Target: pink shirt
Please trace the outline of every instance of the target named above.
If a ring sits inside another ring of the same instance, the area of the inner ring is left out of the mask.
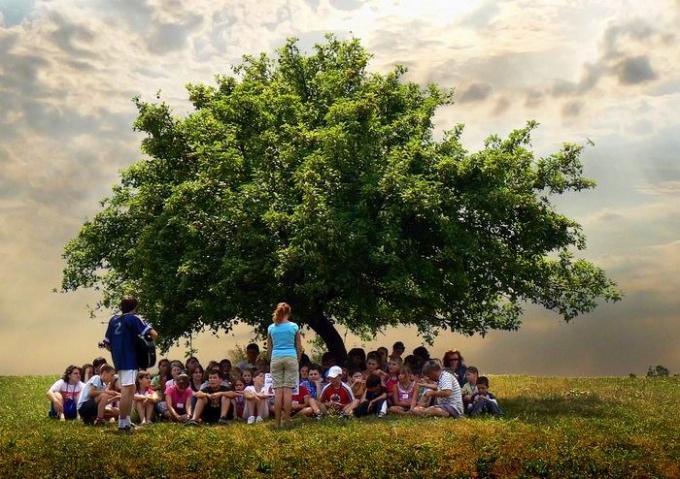
[[[193,397],[193,391],[188,386],[182,393],[175,386],[171,386],[165,390],[165,396],[170,396],[171,400],[170,404],[167,405],[172,406],[178,414],[186,414],[186,403],[187,399]]]

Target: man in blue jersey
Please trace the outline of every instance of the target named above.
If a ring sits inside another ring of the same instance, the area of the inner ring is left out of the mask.
[[[156,331],[136,314],[138,302],[134,296],[123,296],[120,305],[122,315],[111,318],[105,335],[104,342],[107,348],[111,351],[114,364],[117,370],[121,388],[119,431],[128,431],[133,427],[130,416],[134,395],[136,377],[139,369],[134,344],[137,335],[148,335],[155,341],[158,335]]]

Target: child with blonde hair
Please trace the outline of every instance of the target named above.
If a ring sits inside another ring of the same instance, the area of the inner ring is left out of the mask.
[[[410,368],[407,366],[402,366],[399,373],[397,384],[393,387],[392,394],[392,405],[389,409],[389,412],[401,415],[408,414],[415,405],[415,395],[417,387],[417,383],[413,378]]]

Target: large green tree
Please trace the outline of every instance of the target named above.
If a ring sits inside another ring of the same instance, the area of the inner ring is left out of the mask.
[[[601,269],[573,255],[586,244],[578,223],[557,212],[551,201],[554,195],[594,187],[594,182],[582,176],[581,146],[566,143],[556,154],[536,159],[529,146],[533,122],[503,138],[491,136],[481,151],[470,153],[460,145],[461,125],[437,141],[432,134],[435,109],[452,102],[452,93],[430,84],[426,89],[403,80],[404,68],[398,66],[386,76],[367,71],[370,54],[356,41],[342,41],[330,36],[309,55],[301,53],[292,39],[275,56],[246,57],[231,76],[217,76],[215,86],[188,85],[194,112],[177,118],[167,104],[135,100],[139,113],[134,129],[147,133],[141,148],[147,156],[121,173],[121,182],[102,203],[102,209],[65,247],[64,291],[93,286],[103,291],[100,307],[113,307],[124,290],[138,294],[144,313],[161,333],[166,345],[198,330],[226,331],[243,322],[262,332],[270,322],[270,312],[279,300],[291,303],[296,321],[314,330],[338,357],[346,353],[338,325],[360,334],[373,334],[389,326],[414,325],[426,339],[442,328],[469,334],[518,329],[524,304],[536,303],[559,313],[567,321],[594,308],[598,299],[617,300],[621,293]]]

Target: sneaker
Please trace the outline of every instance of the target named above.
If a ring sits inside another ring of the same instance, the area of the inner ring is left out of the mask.
[[[378,413],[377,417],[380,418],[384,418],[386,415],[386,413],[382,411]]]
[[[131,422],[127,422],[128,426],[131,430],[137,429],[139,427],[138,425]]]
[[[192,419],[185,423],[185,426],[200,426],[200,423],[197,421],[193,419]]]
[[[247,424],[255,424],[256,419],[255,416],[250,416],[247,421]]]
[[[314,419],[318,421],[322,420],[323,418],[323,414],[321,413],[317,414],[315,414]]]
[[[261,416],[257,416],[257,417],[255,422],[259,423],[263,422],[263,418]]]
[[[218,424],[223,425],[229,424],[229,420],[227,418],[223,417],[218,420]]]
[[[133,430],[133,429],[129,424],[121,427],[118,427],[118,432],[125,433],[134,431]]]
[[[341,412],[338,414],[338,418],[344,419],[348,418],[348,416],[345,412]]]

